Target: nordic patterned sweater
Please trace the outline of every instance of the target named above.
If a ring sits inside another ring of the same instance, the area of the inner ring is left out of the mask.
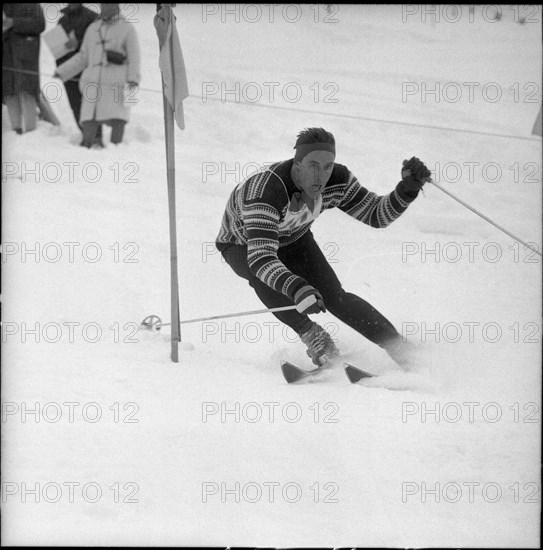
[[[275,290],[293,299],[296,292],[308,283],[302,278],[291,272],[278,257],[278,249],[293,243],[307,232],[318,215],[323,211],[336,207],[358,220],[375,228],[384,228],[398,218],[416,197],[418,192],[407,191],[401,181],[389,195],[379,196],[363,187],[347,167],[336,163],[325,187],[312,212],[305,203],[300,203],[301,194],[291,178],[292,159],[270,165],[267,169],[250,177],[235,188],[229,198],[216,244],[220,252],[232,244],[247,246],[247,260],[251,271],[256,277]]]

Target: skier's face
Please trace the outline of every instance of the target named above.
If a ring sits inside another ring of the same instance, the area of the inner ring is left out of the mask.
[[[311,198],[316,198],[321,194],[333,171],[335,155],[331,152],[327,151],[313,151],[307,155],[299,162],[295,162],[293,166],[294,176],[294,180],[299,187]]]

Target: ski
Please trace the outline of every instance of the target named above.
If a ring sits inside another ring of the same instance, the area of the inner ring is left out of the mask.
[[[322,368],[316,368],[312,370],[308,371],[302,369],[289,362],[285,361],[281,363],[281,368],[283,375],[285,379],[289,384],[294,383],[311,378],[318,374],[322,374],[323,370]]]
[[[354,384],[365,378],[375,377],[376,375],[370,373],[347,363],[345,363],[344,366],[345,372],[350,382]]]
[[[320,380],[322,376],[324,380],[327,369],[321,368],[317,368],[308,371],[304,370],[289,362],[283,361],[281,364],[281,369],[284,377],[288,384],[292,384],[303,381]],[[376,375],[363,370],[348,363],[344,363],[345,372],[350,382],[354,384],[365,378],[375,377]]]

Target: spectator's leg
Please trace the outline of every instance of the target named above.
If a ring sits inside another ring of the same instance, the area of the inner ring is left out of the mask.
[[[104,144],[102,138],[102,124],[98,124],[96,135],[93,143],[101,147],[104,147]]]
[[[81,122],[81,125],[83,133],[83,140],[80,145],[89,148],[91,147],[94,141],[99,125],[97,121],[93,120]]]
[[[79,128],[82,130],[82,127],[79,121],[80,117],[81,108],[82,100],[82,95],[79,86],[78,82],[70,80],[64,83],[69,102],[71,108],[76,122]]]
[[[10,95],[5,97],[5,102],[7,107],[12,129],[18,133],[22,133],[22,114],[21,101],[19,95]]]
[[[112,128],[111,139],[111,143],[117,144],[122,142],[126,121],[119,119],[112,119],[111,122]]]
[[[37,116],[38,105],[36,97],[32,93],[22,92],[22,110],[24,125],[24,131],[26,132],[35,130],[37,125],[37,121],[38,115]]]

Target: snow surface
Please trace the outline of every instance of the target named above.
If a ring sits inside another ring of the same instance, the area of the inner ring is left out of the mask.
[[[170,362],[169,331],[133,331],[146,315],[155,314],[169,322],[169,246],[162,104],[152,5],[136,5],[135,21],[142,51],[142,83],[123,144],[100,151],[78,148],[80,136],[64,96],[52,106],[64,124],[58,129],[40,121],[38,131],[15,137],[3,110],[3,206],[2,532],[4,544],[60,544],[291,546],[432,546],[539,547],[541,406],[541,259],[432,186],[390,227],[379,232],[335,211],[323,213],[313,230],[347,290],[359,293],[401,328],[419,330],[411,339],[420,344],[422,325],[449,327],[438,343],[430,333],[416,371],[404,373],[381,350],[326,313],[316,319],[333,331],[346,360],[383,376],[351,386],[338,365],[327,382],[287,386],[278,368],[281,357],[310,368],[302,345],[269,314],[182,326],[183,348],[178,365]],[[185,101],[186,131],[175,130],[181,319],[262,308],[246,282],[236,277],[213,249],[225,203],[233,187],[252,166],[290,157],[296,133],[306,126],[324,126],[337,137],[337,161],[347,165],[370,190],[386,194],[397,184],[402,159],[416,155],[429,164],[498,163],[504,175],[493,184],[477,168],[471,182],[466,167],[459,181],[440,183],[516,235],[541,247],[541,139],[530,135],[541,101],[541,9],[535,23],[517,24],[507,5],[501,22],[489,23],[478,11],[472,24],[466,12],[456,24],[413,16],[402,22],[402,6],[341,6],[330,24],[304,4],[299,22],[285,22],[279,7],[273,25],[265,10],[258,24],[201,14],[207,5],[178,5],[176,12],[192,97]],[[434,83],[497,82],[504,93],[501,101],[439,101],[402,96],[402,82]],[[204,85],[215,82],[231,88],[251,82],[297,83],[303,92],[299,102],[289,102],[279,95],[255,105],[199,99]],[[457,262],[420,256],[421,247],[437,247],[463,251]],[[42,84],[53,83],[54,59],[42,44]],[[62,254],[57,263],[19,253],[23,245]],[[519,136],[515,138],[425,128],[420,125]],[[81,326],[94,322],[103,332],[97,343],[90,325],[84,339]],[[526,83],[537,83],[536,103],[527,101]],[[204,175],[213,164],[238,172]],[[22,336],[23,325],[38,329],[42,337]],[[103,258],[91,264],[95,250],[86,243],[99,243]],[[323,95],[336,88],[338,103],[323,102]],[[70,263],[66,242],[80,243]],[[406,242],[420,252],[401,259]],[[64,168],[58,182],[50,165],[52,161]],[[23,171],[38,164],[39,180]],[[20,411],[38,406],[38,418]],[[221,413],[239,406],[239,418]],[[520,177],[514,180],[513,163],[520,163]],[[67,322],[79,323],[70,339]],[[39,483],[40,499],[27,492]],[[99,404],[103,417],[92,423],[96,409]],[[514,99],[514,83],[519,83],[520,101]],[[77,162],[71,179],[66,163]],[[70,500],[68,482],[78,483]],[[76,403],[71,422],[67,402]],[[467,242],[476,244],[471,262]],[[440,418],[423,411],[438,409]],[[503,257],[492,263],[496,249]],[[121,494],[115,503],[115,482]]]

